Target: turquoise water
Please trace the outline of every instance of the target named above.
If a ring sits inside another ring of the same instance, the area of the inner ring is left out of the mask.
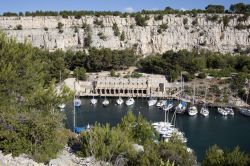
[[[188,140],[187,145],[194,150],[198,158],[198,161],[201,161],[206,150],[210,146],[216,144],[223,148],[227,149],[232,148],[239,145],[242,150],[246,152],[250,153],[250,117],[246,117],[236,112],[234,116],[224,117],[217,113],[215,108],[210,108],[210,114],[208,117],[204,117],[199,114],[193,117],[188,116],[187,114],[181,115],[177,115],[176,122],[176,126],[184,133]],[[76,126],[85,126],[88,124],[93,124],[96,122],[102,123],[100,124],[110,123],[110,125],[115,125],[120,122],[121,118],[130,110],[136,115],[140,113],[147,119],[152,122],[164,121],[164,111],[159,109],[155,106],[149,108],[146,99],[135,99],[135,104],[132,106],[126,106],[124,103],[121,107],[115,104],[115,99],[110,98],[110,103],[107,107],[103,107],[101,103],[104,99],[98,98],[98,103],[96,106],[90,105],[90,98],[82,98],[82,106],[76,109]],[[69,103],[66,107],[66,113],[67,119],[66,126],[71,129],[73,128],[73,103]]]

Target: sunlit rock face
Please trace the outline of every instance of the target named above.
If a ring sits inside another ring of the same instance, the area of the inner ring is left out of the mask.
[[[147,26],[143,27],[137,26],[134,17],[127,16],[125,19],[119,16],[102,16],[98,17],[92,16],[85,16],[79,19],[75,19],[74,17],[62,18],[61,16],[31,17],[0,17],[0,28],[4,30],[8,36],[13,37],[19,42],[29,41],[34,46],[50,50],[51,51],[58,49],[69,50],[67,49],[77,50],[81,50],[85,49],[84,44],[87,34],[91,35],[92,40],[91,47],[118,49],[132,48],[139,54],[148,55],[158,53],[162,53],[168,50],[173,50],[175,51],[183,49],[191,50],[194,49],[207,49],[225,53],[234,51],[239,46],[243,49],[248,47],[250,44],[250,29],[246,28],[241,30],[235,28],[238,23],[237,19],[240,15],[236,15],[230,19],[227,27],[224,27],[222,19],[223,15],[219,15],[218,21],[214,22],[208,20],[207,15],[201,14],[195,17],[187,15],[178,16],[176,15],[164,15],[163,19],[157,21],[154,19],[154,15],[150,15],[150,19],[147,22]],[[122,40],[120,36],[114,36],[113,23],[117,24],[120,34],[124,32],[124,40]],[[90,31],[88,31],[81,26],[84,24],[90,24]],[[159,31],[161,23],[167,25],[167,29]],[[57,27],[59,22],[64,23],[60,33]],[[103,26],[99,26],[95,24],[95,20],[103,21]],[[250,25],[250,16],[249,19],[241,24],[246,26]],[[22,25],[21,30],[15,30],[18,25]],[[187,23],[183,24],[186,17]],[[197,20],[197,24],[194,24],[194,20]]]

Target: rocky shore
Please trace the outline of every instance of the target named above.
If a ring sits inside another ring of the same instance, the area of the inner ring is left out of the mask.
[[[107,163],[98,161],[93,157],[82,158],[78,157],[70,151],[70,149],[71,148],[65,147],[61,153],[60,153],[56,159],[53,159],[48,162],[48,164],[40,163],[38,163],[28,157],[27,155],[23,154],[17,157],[13,157],[12,154],[10,154],[4,155],[1,150],[0,153],[0,166],[99,166],[110,165]]]

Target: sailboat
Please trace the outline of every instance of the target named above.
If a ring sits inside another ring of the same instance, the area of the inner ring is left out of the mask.
[[[149,107],[155,105],[157,103],[157,99],[155,99],[151,97],[150,98],[148,101],[148,105]]]
[[[94,95],[93,97],[90,101],[91,104],[93,105],[97,104],[98,100],[97,102],[97,99],[94,98]]]
[[[133,105],[135,101],[131,96],[126,102],[126,105],[129,106]]]
[[[74,100],[73,100],[75,108],[76,107],[80,107],[81,105],[81,101],[79,96],[76,96],[76,93],[74,96]],[[74,84],[74,90],[76,90],[75,85],[75,81]]]
[[[106,96],[103,102],[102,101],[103,106],[105,106],[109,105],[109,100],[106,99]]]
[[[225,110],[228,114],[228,115],[232,115],[233,116],[234,115],[234,111],[233,111],[232,107],[226,107]]]
[[[163,106],[163,110],[166,111],[168,111],[173,108],[173,101],[171,100],[167,100],[165,105]]]
[[[62,110],[60,111],[63,111],[66,105],[67,104],[62,103],[57,106]],[[61,94],[62,85],[61,72],[60,70],[60,92]]]
[[[123,100],[120,96],[116,101],[116,102],[118,105],[122,105],[124,101]]]
[[[225,109],[218,107],[217,111],[219,111],[217,112],[224,116],[227,116],[228,114],[228,113]]]
[[[207,87],[206,85],[205,95],[205,99],[203,107],[202,107],[200,112],[204,117],[205,115],[205,117],[209,115],[209,111],[206,105],[206,101],[207,91]]]
[[[74,103],[75,107],[80,107],[81,105],[81,101],[79,97],[76,97],[76,94],[74,98],[76,99],[74,99]]]
[[[176,113],[181,114],[183,114],[186,110],[187,106],[187,102],[180,100],[180,102],[175,108]],[[181,74],[181,96],[182,96],[184,89],[184,87],[183,78]]]
[[[166,105],[167,101],[165,100],[159,100],[161,101],[157,102],[156,106],[160,108],[162,108]]]
[[[152,123],[153,126],[155,130],[159,133],[161,137],[164,141],[168,142],[171,137],[175,135],[176,136],[184,143],[188,142],[184,135],[184,133],[178,130],[179,129],[175,127],[176,112],[174,112],[174,114],[170,123],[168,120],[168,116],[169,116],[169,111],[165,111],[165,117],[165,121],[164,122],[160,122]]]
[[[190,116],[193,116],[197,114],[198,113],[197,108],[195,105],[195,85],[194,83],[193,92],[193,97],[192,106],[189,108],[188,113]]]

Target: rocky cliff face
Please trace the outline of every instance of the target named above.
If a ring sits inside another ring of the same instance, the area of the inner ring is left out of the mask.
[[[192,17],[188,15],[183,16],[171,15],[164,15],[163,19],[156,21],[153,15],[151,15],[149,20],[147,20],[147,26],[143,27],[137,26],[134,18],[130,17],[122,18],[118,16],[103,16],[99,17],[91,16],[85,16],[80,19],[75,19],[74,17],[64,18],[60,16],[56,17],[49,16],[45,17],[0,17],[0,28],[4,30],[9,37],[16,37],[18,42],[30,41],[34,46],[48,49],[52,51],[59,48],[65,50],[69,49],[78,50],[84,49],[84,42],[87,35],[86,28],[81,28],[83,24],[89,24],[92,41],[91,46],[99,48],[123,49],[128,48],[133,48],[140,54],[146,55],[154,53],[162,53],[168,50],[177,50],[186,49],[190,50],[194,48],[202,48],[222,52],[232,52],[239,45],[244,48],[247,48],[250,44],[250,27],[240,30],[234,27],[238,24],[237,19],[238,15],[230,19],[228,26],[224,28],[222,19],[223,15],[219,15],[218,21],[213,22],[207,20],[207,16],[201,14],[195,17]],[[124,39],[122,42],[121,37],[114,35],[113,24],[116,23],[120,33],[124,32]],[[250,24],[250,17],[247,21],[240,23],[246,27]],[[57,27],[59,22],[64,24],[60,33]],[[95,20],[103,21],[102,25],[96,25]],[[159,30],[161,24],[164,24],[166,29]],[[23,27],[18,30],[17,25],[21,25]]]

